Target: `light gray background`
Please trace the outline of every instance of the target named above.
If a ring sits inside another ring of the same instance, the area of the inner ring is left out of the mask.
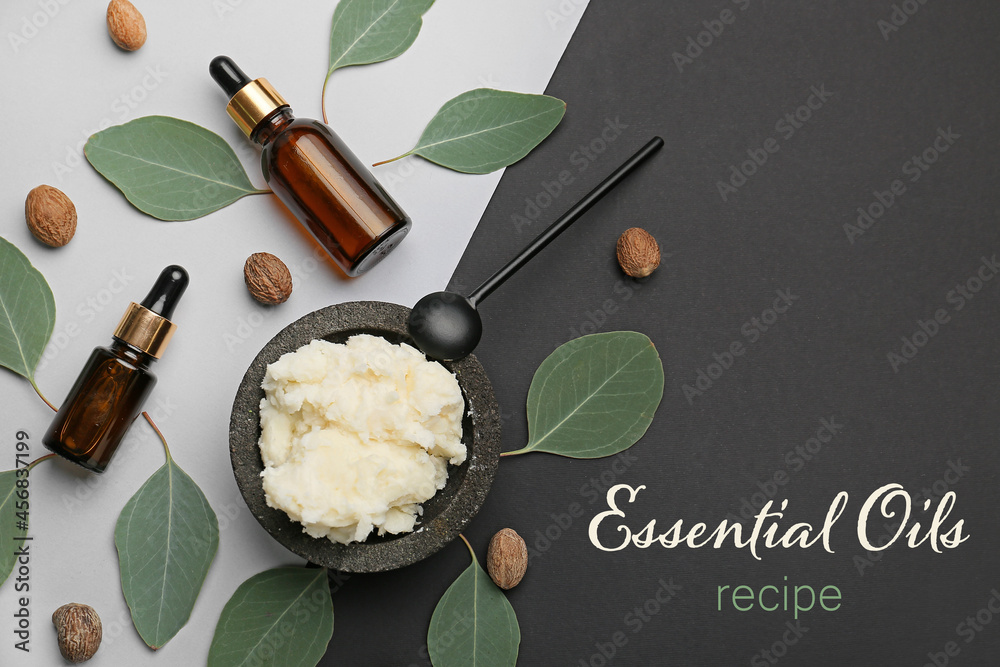
[[[162,450],[144,423],[136,424],[107,474],[98,478],[61,461],[44,463],[32,474],[31,655],[14,650],[11,618],[17,601],[10,581],[0,591],[0,664],[53,665],[59,661],[49,615],[60,605],[73,601],[94,605],[104,620],[105,640],[92,665],[199,664],[205,659],[220,610],[239,583],[262,569],[300,562],[269,538],[246,510],[233,479],[226,444],[231,399],[250,360],[274,333],[303,314],[332,303],[374,298],[406,305],[446,285],[502,174],[467,177],[412,158],[375,171],[414,221],[413,231],[391,258],[360,280],[343,280],[296,228],[276,198],[254,197],[197,221],[166,223],[141,215],[82,159],[82,142],[96,129],[147,115],[173,115],[202,125],[224,136],[237,150],[253,181],[262,187],[256,153],[225,114],[225,98],[206,73],[212,56],[230,54],[252,76],[267,77],[302,117],[320,117],[320,91],[326,69],[330,20],[336,2],[242,0],[139,2],[150,32],[146,46],[132,55],[118,50],[106,35],[104,3],[88,0],[6,0],[0,7],[0,103],[5,119],[1,235],[19,247],[50,282],[57,305],[55,335],[36,378],[51,402],[61,402],[94,345],[105,345],[129,301],[141,299],[163,266],[179,262],[191,273],[191,286],[174,317],[180,328],[165,358],[154,369],[160,379],[149,405],[177,460],[202,487],[219,516],[222,530],[219,552],[189,623],[175,639],[156,654],[147,649],[131,626],[119,581],[112,531],[121,507],[163,460]],[[368,164],[407,151],[441,103],[466,90],[482,86],[542,93],[588,1],[584,0],[439,0],[425,17],[423,31],[412,49],[395,61],[335,73],[326,97],[332,126]],[[0,372],[0,469],[13,468],[16,431],[31,433],[33,459],[46,453],[39,440],[52,415],[21,378]],[[72,197],[80,214],[77,235],[66,248],[52,250],[34,241],[23,223],[23,200],[29,189],[46,182]],[[241,279],[244,259],[256,250],[278,254],[294,272],[294,293],[287,303],[271,310],[250,299]]]

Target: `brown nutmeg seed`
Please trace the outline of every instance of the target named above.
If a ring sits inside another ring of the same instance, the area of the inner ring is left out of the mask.
[[[41,242],[52,247],[60,247],[66,245],[74,236],[77,225],[77,211],[72,201],[59,189],[46,185],[40,185],[29,192],[25,201],[25,217],[27,225],[32,234]]]
[[[617,241],[617,257],[622,270],[631,277],[640,278],[648,276],[660,265],[660,249],[654,237],[644,229],[635,227],[626,230]]]
[[[98,614],[91,606],[75,603],[70,603],[60,607],[52,614],[52,621],[57,631],[58,646],[63,657],[69,662],[78,663],[84,662],[92,658],[99,648],[102,638],[102,625]]]
[[[134,5],[128,0],[111,0],[108,6],[106,18],[109,34],[116,45],[127,51],[136,51],[144,45],[147,37],[147,31],[144,17]]]
[[[258,302],[268,305],[275,305],[285,302],[292,293],[292,277],[286,265],[277,257],[269,253],[262,252],[251,255],[246,261],[244,268],[244,276],[246,285],[250,293]]]
[[[499,588],[509,590],[518,584],[525,574],[528,563],[528,556],[525,542],[515,530],[508,528],[504,528],[495,534],[489,544],[487,556],[487,572]]]

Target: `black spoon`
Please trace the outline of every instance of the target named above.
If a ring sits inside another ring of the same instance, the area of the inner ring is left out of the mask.
[[[657,135],[568,211],[545,230],[518,255],[475,290],[467,297],[454,292],[443,291],[424,296],[413,308],[408,319],[408,331],[421,351],[433,358],[452,361],[464,358],[473,351],[480,341],[482,333],[482,321],[476,306],[488,296],[617,185],[646,159],[664,146],[663,140]]]

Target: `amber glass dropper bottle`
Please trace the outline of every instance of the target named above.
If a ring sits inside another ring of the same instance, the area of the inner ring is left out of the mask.
[[[227,56],[218,56],[210,63],[210,74],[230,98],[227,112],[248,137],[262,147],[262,168],[264,177],[271,189],[322,246],[348,276],[355,277],[369,270],[394,249],[411,228],[411,221],[364,165],[338,136],[326,125],[317,120],[295,118],[288,104],[264,78],[252,80]]]
[[[88,469],[99,473],[105,471],[129,427],[139,414],[156,381],[148,367],[162,355],[177,326],[169,320],[189,281],[187,272],[180,266],[169,266],[162,271],[153,287],[141,304],[132,303],[116,329],[110,347],[96,347],[42,440],[47,448]]]

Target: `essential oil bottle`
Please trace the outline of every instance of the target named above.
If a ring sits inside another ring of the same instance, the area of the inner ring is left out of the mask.
[[[394,249],[409,231],[412,222],[379,183],[367,168],[328,126],[316,120],[295,118],[288,104],[264,78],[252,80],[227,56],[218,56],[210,64],[210,75],[231,98],[226,111],[249,138],[262,147],[262,168],[264,177],[271,189],[322,246],[348,276],[355,277],[369,270]]]
[[[129,427],[140,413],[144,402],[155,384],[156,378],[149,370],[150,365],[163,354],[176,328],[170,318],[189,281],[187,272],[180,266],[169,266],[162,271],[153,287],[141,304],[131,303],[113,335],[113,343],[108,347],[98,347],[93,352],[43,438],[44,445],[49,449],[90,470],[100,473],[105,471]]]

